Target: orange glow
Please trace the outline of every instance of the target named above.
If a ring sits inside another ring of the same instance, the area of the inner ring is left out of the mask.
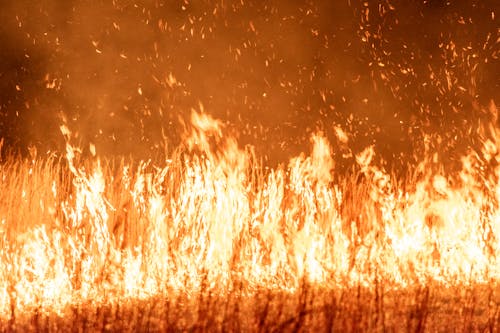
[[[21,311],[40,306],[62,311],[66,305],[87,302],[112,302],[127,298],[145,298],[170,291],[193,293],[207,287],[223,294],[232,290],[238,281],[243,281],[247,294],[261,288],[294,291],[304,278],[311,283],[338,288],[352,287],[360,284],[369,288],[378,280],[395,289],[431,280],[449,286],[470,282],[483,282],[500,279],[500,254],[499,167],[486,183],[480,176],[480,161],[472,154],[463,159],[464,168],[453,183],[450,176],[428,172],[424,161],[419,169],[421,174],[407,192],[383,170],[373,165],[374,147],[369,147],[356,156],[359,173],[365,180],[358,184],[349,178],[336,182],[332,153],[334,149],[321,133],[313,134],[311,155],[292,158],[287,167],[265,171],[255,160],[250,149],[241,149],[234,138],[225,136],[223,126],[206,114],[192,112],[192,129],[186,137],[186,145],[158,167],[146,160],[134,166],[123,162],[117,167],[96,158],[91,162],[80,162],[79,149],[67,144],[67,165],[62,161],[36,161],[22,164],[3,163],[0,167],[2,186],[12,190],[2,193],[1,218],[0,314],[8,316],[12,306]],[[484,143],[485,155],[493,158],[500,142],[489,140]],[[62,126],[63,134],[69,139],[71,132]],[[38,186],[48,193],[37,193]]]

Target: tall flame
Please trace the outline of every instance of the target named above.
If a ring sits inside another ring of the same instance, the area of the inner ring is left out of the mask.
[[[295,291],[302,281],[334,288],[346,288],[362,284],[370,289],[378,280],[395,289],[431,280],[449,286],[471,281],[480,282],[500,279],[500,209],[499,163],[486,179],[482,167],[493,160],[498,162],[499,130],[485,124],[483,158],[472,153],[463,159],[463,169],[456,178],[425,167],[430,161],[423,161],[412,184],[401,185],[389,174],[372,163],[376,148],[370,147],[356,155],[358,174],[335,178],[333,148],[322,133],[311,136],[312,152],[292,158],[287,166],[268,170],[258,163],[251,149],[242,149],[233,137],[224,135],[224,125],[207,114],[192,111],[192,126],[183,146],[160,166],[146,160],[137,164],[104,160],[94,157],[85,162],[80,156],[81,151],[69,144],[71,133],[65,125],[61,129],[68,141],[66,160],[6,161],[0,165],[2,187],[0,211],[0,314],[8,318],[13,308],[23,312],[41,306],[62,311],[69,304],[89,302],[116,302],[128,298],[145,298],[159,294],[183,292],[189,294],[205,289],[224,295],[241,284],[247,294],[263,289]],[[493,104],[490,111],[496,116],[496,108]]]

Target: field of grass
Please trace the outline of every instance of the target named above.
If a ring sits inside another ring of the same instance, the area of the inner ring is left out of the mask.
[[[88,155],[71,145],[71,132],[61,127],[68,141],[66,155],[38,155],[34,150],[30,159],[5,154],[0,164],[0,325],[3,331],[247,331],[324,331],[491,332],[500,331],[500,211],[498,207],[500,169],[494,167],[498,143],[490,138],[485,144],[482,157],[472,154],[463,158],[463,170],[454,175],[446,174],[431,158],[414,167],[402,181],[373,164],[374,147],[370,147],[355,156],[356,164],[348,174],[336,175],[331,144],[320,134],[313,135],[311,153],[290,159],[288,165],[272,169],[263,167],[251,148],[240,148],[234,138],[223,134],[222,124],[204,114],[193,113],[191,130],[184,139],[185,145],[158,162],[99,157],[92,145]]]
[[[91,302],[69,306],[61,314],[36,309],[28,313],[23,313],[2,322],[3,331],[101,331],[106,332],[167,331],[252,331],[275,332],[281,331],[358,332],[498,332],[500,324],[499,303],[499,287],[476,285],[449,288],[431,284],[410,288],[400,291],[387,291],[380,283],[374,291],[363,288],[343,289],[327,289],[308,286],[291,293],[261,290],[250,296],[242,296],[237,289],[223,298],[210,292],[200,292],[195,295],[160,295],[146,299],[131,299],[113,303]]]

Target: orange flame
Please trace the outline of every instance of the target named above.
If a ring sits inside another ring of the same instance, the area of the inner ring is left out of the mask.
[[[471,281],[482,282],[500,278],[500,254],[499,165],[486,181],[480,175],[481,160],[472,155],[463,158],[464,167],[457,183],[444,174],[425,172],[408,191],[382,169],[373,165],[374,147],[369,147],[356,156],[360,174],[336,182],[331,145],[321,133],[313,134],[311,155],[291,158],[288,167],[266,170],[256,162],[250,150],[241,149],[234,138],[224,136],[222,123],[203,113],[192,112],[192,132],[185,137],[186,148],[173,154],[161,167],[144,161],[135,167],[122,162],[119,167],[95,157],[93,162],[80,162],[80,151],[68,143],[66,161],[37,161],[33,164],[6,162],[0,165],[0,177],[3,188],[9,189],[1,194],[0,314],[8,317],[11,306],[24,311],[40,305],[61,310],[68,304],[83,302],[111,302],[126,298],[143,298],[161,293],[180,291],[190,293],[205,287],[224,295],[242,281],[248,294],[259,288],[295,290],[303,279],[313,283],[340,288],[361,284],[370,287],[378,280],[395,289],[430,280],[450,285]],[[498,128],[487,127],[489,139],[484,141],[484,155],[487,160],[498,159]],[[64,125],[61,129],[68,141],[71,133]]]

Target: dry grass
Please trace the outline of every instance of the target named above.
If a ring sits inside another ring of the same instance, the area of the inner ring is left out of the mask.
[[[294,158],[285,168],[264,169],[249,149],[241,150],[233,139],[223,137],[218,122],[198,114],[197,125],[185,139],[186,147],[158,163],[84,157],[70,144],[65,158],[53,156],[24,158],[6,155],[0,165],[0,243],[0,323],[4,331],[300,331],[377,331],[437,332],[460,331],[496,332],[500,330],[500,243],[500,212],[497,207],[498,171],[485,178],[480,160],[466,157],[464,171],[453,176],[438,173],[422,164],[405,181],[397,180],[372,164],[373,150],[368,149],[356,156],[357,166],[350,175],[335,175],[330,145],[322,136],[313,136],[311,155]]]
[[[369,290],[365,288],[329,289],[307,285],[292,293],[261,290],[250,296],[242,296],[238,289],[223,298],[211,292],[201,292],[195,295],[176,294],[160,295],[143,300],[131,299],[115,303],[90,302],[69,306],[58,314],[38,307],[29,312],[17,313],[8,319],[4,318],[1,323],[4,331],[30,332],[49,331],[131,332],[142,331],[246,331],[279,332],[283,331],[356,332],[498,332],[500,328],[500,290],[496,284],[488,285],[461,286],[449,288],[430,283],[424,286],[418,286],[398,291],[387,291],[381,283],[374,289]]]

